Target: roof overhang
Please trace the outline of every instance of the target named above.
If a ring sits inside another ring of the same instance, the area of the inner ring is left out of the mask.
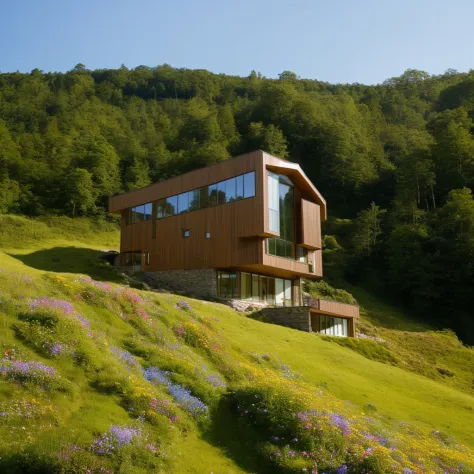
[[[327,205],[325,200],[317,189],[306,175],[299,164],[287,161],[273,156],[267,153],[263,153],[266,155],[266,168],[277,173],[282,174],[289,177],[293,183],[297,186],[303,198],[316,203],[320,206],[321,218],[322,221],[327,219]]]

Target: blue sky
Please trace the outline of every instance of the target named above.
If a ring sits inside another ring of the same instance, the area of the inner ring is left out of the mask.
[[[247,75],[253,68],[267,77],[276,77],[284,70],[292,70],[302,77],[332,82],[373,84],[398,75],[408,68],[422,69],[432,74],[439,74],[450,68],[465,72],[474,67],[474,0],[256,0],[84,0],[0,0],[0,72],[17,71],[28,72],[35,68],[47,71],[66,71],[83,62],[88,69],[120,67],[122,63],[131,68],[140,65],[154,66],[165,63],[178,67],[207,69],[216,73]]]

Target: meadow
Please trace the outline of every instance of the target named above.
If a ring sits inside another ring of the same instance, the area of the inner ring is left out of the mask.
[[[361,331],[385,340],[382,344],[371,340],[342,340],[300,332],[257,321],[218,303],[192,299],[186,296],[133,289],[104,261],[97,258],[101,250],[117,247],[118,234],[112,225],[95,229],[84,220],[76,233],[74,222],[38,221],[0,215],[0,473],[151,473],[274,473],[474,473],[474,436],[473,351],[459,343],[452,332],[436,331],[416,323],[378,299],[357,289],[347,288],[363,306]]]

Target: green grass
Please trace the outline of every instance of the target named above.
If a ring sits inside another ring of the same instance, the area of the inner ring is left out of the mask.
[[[363,422],[368,405],[382,429],[394,434],[400,421],[408,422],[425,435],[436,429],[474,449],[474,358],[472,349],[464,347],[451,332],[434,331],[362,289],[346,286],[362,307],[361,331],[385,339],[386,343],[323,337],[253,320],[221,304],[184,298],[192,306],[192,313],[175,307],[183,298],[174,295],[134,291],[146,302],[138,304],[113,296],[121,287],[116,285],[120,280],[112,269],[98,258],[101,249],[117,248],[118,233],[112,226],[95,232],[88,222],[79,221],[76,235],[73,221],[43,223],[18,217],[0,216],[0,344],[0,354],[13,348],[22,358],[39,361],[54,368],[60,376],[59,388],[41,389],[31,382],[13,384],[0,376],[0,411],[19,401],[35,403],[38,411],[53,407],[36,417],[0,418],[0,472],[79,472],[86,465],[98,472],[101,465],[117,472],[222,473],[301,472],[305,458],[274,461],[272,436],[293,423],[288,414],[310,401]],[[73,471],[58,471],[49,457],[74,444],[87,447],[112,425],[131,425],[140,412],[145,416],[144,432],[157,447],[159,455],[153,455],[141,445],[122,451],[118,457],[96,457],[83,450]],[[162,385],[151,385],[144,380],[138,367],[152,365],[173,372],[172,381],[185,387],[211,407],[210,418],[194,420],[181,406],[173,406],[179,421],[170,424],[166,417],[152,413],[141,397],[172,398]],[[76,310],[90,321],[91,337],[77,320],[46,312],[29,316],[25,305],[34,298],[46,296],[71,302]],[[128,367],[109,351],[111,347],[129,350],[138,365]],[[114,282],[113,288],[105,292],[80,278],[87,273],[97,280]],[[214,388],[203,379],[204,374],[217,374],[227,382],[228,389]],[[59,341],[73,351],[56,357],[49,355],[50,342]],[[274,421],[261,421],[254,405],[265,401]],[[252,401],[248,409],[255,421],[249,424],[236,407]],[[347,452],[346,442],[356,443],[351,437],[330,442]],[[288,366],[293,378],[288,380],[282,366]],[[372,472],[400,472],[382,470],[371,467]],[[442,375],[437,368],[443,369],[453,376]],[[21,229],[25,238],[15,238]],[[34,462],[40,471],[31,470]]]

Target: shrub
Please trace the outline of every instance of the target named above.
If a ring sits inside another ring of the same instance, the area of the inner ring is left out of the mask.
[[[316,298],[327,299],[349,304],[355,304],[356,302],[354,298],[351,294],[346,291],[341,289],[337,289],[333,287],[323,280],[319,281],[312,281],[304,280],[304,290],[309,293]]]

